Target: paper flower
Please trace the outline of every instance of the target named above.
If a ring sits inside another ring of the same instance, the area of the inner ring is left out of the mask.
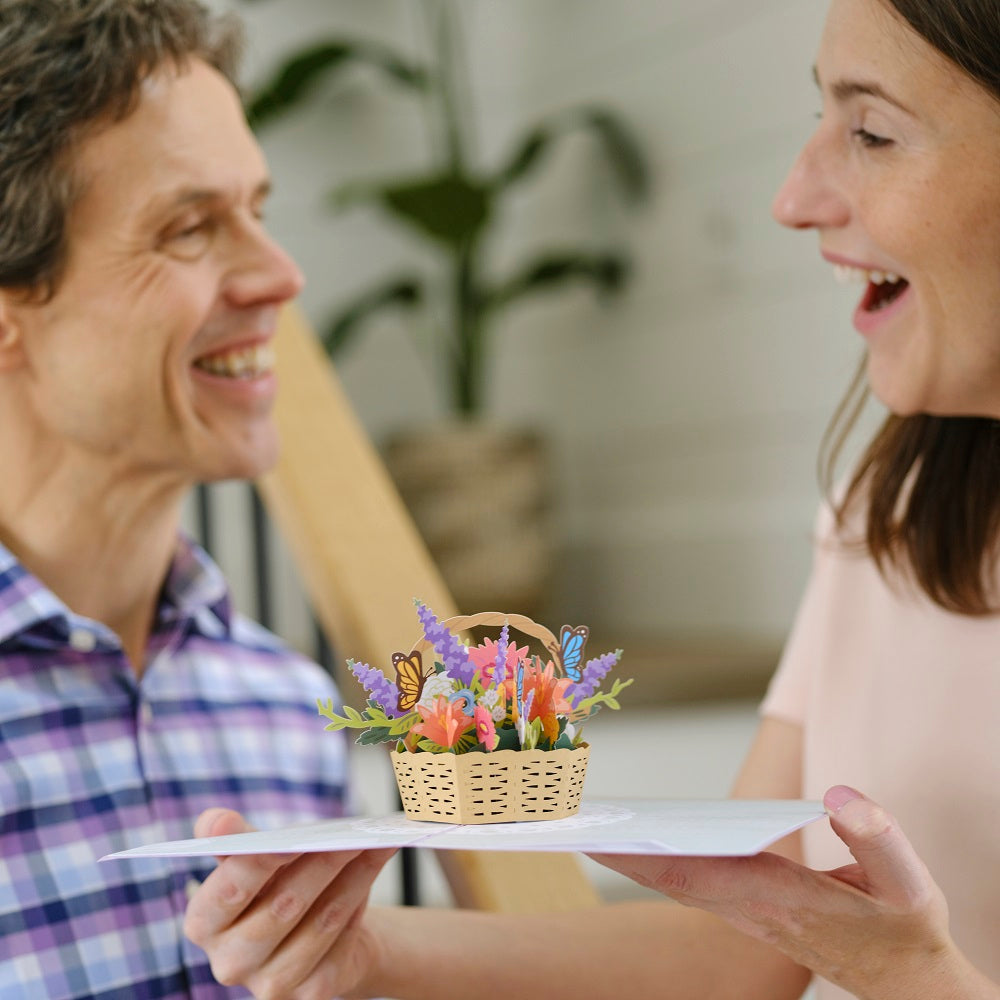
[[[434,699],[430,706],[418,705],[417,709],[422,721],[413,725],[411,732],[419,735],[442,748],[447,749],[454,747],[464,733],[474,726],[473,718],[465,714],[463,701],[451,701],[446,697],[440,696]]]
[[[439,696],[449,696],[454,689],[454,682],[445,672],[430,677],[425,681],[422,694],[417,705],[430,705]]]
[[[566,716],[571,712],[572,706],[566,697],[566,690],[572,683],[568,678],[556,676],[554,665],[550,660],[543,669],[536,658],[527,664],[524,674],[524,690],[526,700],[529,694],[534,694],[527,721],[540,720],[545,737],[553,742],[558,738],[559,730],[558,715]]]
[[[485,746],[488,751],[494,751],[499,741],[494,721],[489,709],[483,705],[476,705],[474,712],[474,720],[477,740]]]
[[[598,658],[588,661],[583,670],[580,681],[570,686],[566,695],[574,706],[594,694],[609,671],[616,665],[621,655],[621,649],[612,653],[608,653]]]
[[[479,671],[484,687],[502,684],[508,678],[512,678],[519,662],[528,657],[529,646],[517,647],[515,643],[502,645],[503,635],[500,641],[487,638],[479,645],[468,649],[468,657]],[[503,651],[503,657],[499,656]]]
[[[370,696],[382,709],[389,718],[397,718],[402,714],[398,708],[398,690],[395,684],[387,678],[380,670],[372,668],[366,664],[358,661],[348,660],[348,666],[358,681]]]
[[[502,722],[505,718],[507,714],[507,703],[503,686],[487,689],[478,699],[477,704],[482,706],[489,711],[494,722]]]
[[[425,637],[442,659],[445,673],[459,682],[461,687],[468,687],[473,680],[474,666],[470,660],[468,648],[444,626],[438,620],[431,610],[419,601],[416,604],[418,617],[423,627]]]
[[[421,602],[415,602],[425,641],[433,648],[433,660],[424,645],[409,653],[393,653],[392,662],[398,672],[402,663],[414,664],[405,686],[405,695],[380,671],[360,662],[348,661],[351,671],[369,696],[364,710],[317,701],[319,713],[328,720],[327,730],[359,729],[358,743],[394,742],[400,751],[461,754],[473,751],[571,749],[582,744],[581,725],[603,707],[618,709],[618,695],[631,681],[615,680],[609,691],[600,689],[601,683],[620,657],[621,650],[592,659],[576,673],[589,633],[585,626],[563,627],[560,641],[545,629],[538,638],[552,658],[544,662],[511,640],[508,622],[503,622],[498,640],[487,639],[471,649]],[[572,649],[565,643],[566,635],[576,643]],[[413,710],[400,709],[401,701]]]

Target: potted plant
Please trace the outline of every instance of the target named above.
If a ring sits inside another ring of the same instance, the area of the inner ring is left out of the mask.
[[[642,153],[621,116],[600,105],[586,104],[560,111],[526,127],[505,159],[487,168],[471,161],[471,124],[458,110],[468,88],[461,71],[458,7],[452,0],[422,0],[433,41],[425,58],[412,59],[377,41],[340,37],[318,40],[288,55],[248,100],[248,117],[256,129],[293,112],[315,95],[321,82],[353,65],[366,64],[403,92],[419,98],[418,107],[435,133],[444,137],[439,158],[420,174],[383,180],[360,179],[335,187],[328,203],[339,212],[360,204],[376,205],[391,221],[424,241],[441,266],[439,280],[408,272],[390,274],[335,310],[319,335],[333,358],[350,345],[373,316],[385,310],[428,311],[438,317],[436,353],[449,423],[394,435],[383,447],[387,465],[460,607],[515,606],[535,613],[542,605],[553,547],[547,525],[548,499],[547,466],[542,439],[534,429],[498,428],[485,419],[491,336],[499,315],[524,297],[578,283],[589,284],[601,295],[620,292],[630,270],[625,253],[613,248],[542,249],[510,273],[497,277],[487,268],[487,247],[508,195],[540,168],[555,144],[570,131],[587,131],[610,166],[612,181],[625,203],[638,202],[648,194],[648,177]]]

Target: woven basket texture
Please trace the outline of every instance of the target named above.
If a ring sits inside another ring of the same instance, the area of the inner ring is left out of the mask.
[[[578,748],[546,752],[505,750],[492,753],[433,753],[391,752],[391,757],[405,813],[409,819],[448,823],[469,824],[555,820],[573,815],[579,810],[590,747],[582,743]]]

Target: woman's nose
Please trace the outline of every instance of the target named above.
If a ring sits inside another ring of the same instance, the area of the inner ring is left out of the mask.
[[[822,141],[821,134],[813,136],[800,153],[772,202],[772,216],[783,225],[795,229],[830,228],[846,225],[850,217],[849,204],[839,185],[834,151]]]

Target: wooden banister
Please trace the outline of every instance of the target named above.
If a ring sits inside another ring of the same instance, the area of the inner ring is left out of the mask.
[[[408,649],[419,629],[411,600],[418,596],[442,619],[458,611],[376,452],[354,412],[326,356],[298,306],[284,308],[276,341],[280,386],[275,415],[281,441],[280,462],[258,484],[268,510],[290,548],[320,623],[337,649],[385,669],[394,650]],[[600,901],[572,855],[436,851],[457,905],[508,912],[532,912],[582,908]]]

